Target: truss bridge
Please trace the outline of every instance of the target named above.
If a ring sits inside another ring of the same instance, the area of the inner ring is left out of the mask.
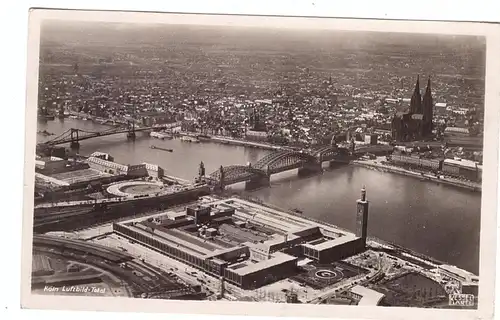
[[[225,186],[242,182],[246,182],[246,189],[252,189],[264,186],[269,184],[271,175],[290,170],[298,169],[299,176],[314,174],[322,172],[322,163],[327,161],[332,165],[339,160],[341,161],[349,158],[349,153],[347,149],[339,148],[336,146],[324,146],[315,149],[298,151],[282,150],[273,152],[258,160],[255,164],[222,166],[204,179],[209,183],[223,190]]]

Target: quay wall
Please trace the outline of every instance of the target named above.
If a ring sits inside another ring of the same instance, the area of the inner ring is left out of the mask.
[[[394,251],[394,255],[395,254],[405,253],[411,257],[423,260],[430,264],[442,265],[447,263],[414,251],[391,242],[374,237],[368,235],[368,245],[370,248],[370,242],[379,246],[382,246],[390,251]],[[262,201],[254,198],[243,195],[234,195],[233,193],[232,197],[239,198],[272,209],[279,211],[285,212],[288,214],[302,218],[322,225],[329,226],[348,233],[352,233],[352,231],[337,226],[317,219],[312,218],[304,214],[297,213],[292,210],[288,210]]]
[[[224,144],[228,144],[232,145],[243,146],[259,148],[267,150],[281,150],[288,149],[285,147],[277,146],[269,144],[240,140],[232,139],[223,137],[211,136],[209,140],[210,141],[219,143]]]
[[[405,169],[389,166],[362,161],[356,160],[351,162],[354,165],[370,169],[375,169],[380,170],[386,172],[398,174],[423,180],[437,182],[435,183],[440,183],[466,189],[477,192],[481,192],[482,188],[480,184],[468,183],[457,180],[453,180],[449,178],[438,178],[438,177],[426,174],[424,175],[418,172],[413,172]]]

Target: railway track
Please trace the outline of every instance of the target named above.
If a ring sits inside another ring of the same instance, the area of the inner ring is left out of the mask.
[[[95,244],[91,244],[78,240],[69,239],[43,235],[35,235],[33,240],[35,249],[39,249],[40,247],[51,248],[50,253],[60,255],[95,266],[112,274],[123,280],[131,286],[132,295],[144,297],[154,292],[155,296],[168,297],[178,297],[184,294],[195,294],[194,289],[177,282],[162,271],[145,263],[138,261],[130,255],[111,248]]]

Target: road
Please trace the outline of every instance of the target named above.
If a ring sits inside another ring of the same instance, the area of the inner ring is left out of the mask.
[[[112,234],[103,239],[92,239],[93,242],[105,245],[109,247],[125,250],[130,254],[144,260],[145,262],[161,269],[167,272],[172,272],[183,281],[192,285],[202,285],[203,289],[208,290],[218,295],[220,291],[220,281],[218,278],[211,276],[178,261],[143,246],[137,243],[133,243],[121,236],[114,234]],[[226,282],[225,286],[229,292],[224,294],[224,297],[230,300],[237,300],[240,289]],[[204,282],[203,284],[200,280]]]

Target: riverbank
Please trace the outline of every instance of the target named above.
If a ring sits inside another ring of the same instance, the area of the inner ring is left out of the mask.
[[[198,138],[201,142],[211,142],[239,146],[250,147],[273,151],[286,150],[290,150],[291,148],[269,144],[264,142],[257,142],[244,140],[221,136],[209,135],[203,136],[197,133],[187,132],[182,131],[177,134],[183,136],[194,137]],[[114,120],[97,117],[84,113],[72,111],[69,111],[69,115],[75,119],[92,121],[101,125],[107,125],[113,127],[127,125],[127,121],[122,119],[123,120]]]
[[[459,180],[447,177],[437,177],[431,174],[422,174],[418,172],[411,171],[406,169],[393,166],[387,165],[371,160],[354,160],[350,162],[354,165],[364,167],[370,169],[374,169],[386,172],[394,173],[411,177],[419,179],[423,181],[430,181],[438,183],[457,187],[477,192],[482,192],[482,187],[480,183],[477,183]]]
[[[417,261],[431,267],[435,268],[440,265],[448,265],[448,263],[413,250],[399,245],[395,243],[372,236],[368,236],[368,246],[374,249],[385,249],[392,250],[401,254],[405,255],[412,260]],[[316,219],[311,217],[306,214],[300,214],[292,210],[283,208],[263,201],[261,199],[252,197],[244,193],[237,193],[235,192],[231,194],[226,194],[219,196],[215,196],[218,199],[234,197],[266,207],[270,209],[283,212],[287,214],[311,221],[315,223],[331,227],[347,234],[353,234],[352,231],[327,222],[322,220]]]
[[[256,142],[243,140],[234,139],[225,137],[217,136],[211,136],[206,140],[211,142],[240,146],[251,147],[258,148],[266,150],[270,150],[274,151],[279,150],[285,150],[289,148],[273,145],[265,143]]]

